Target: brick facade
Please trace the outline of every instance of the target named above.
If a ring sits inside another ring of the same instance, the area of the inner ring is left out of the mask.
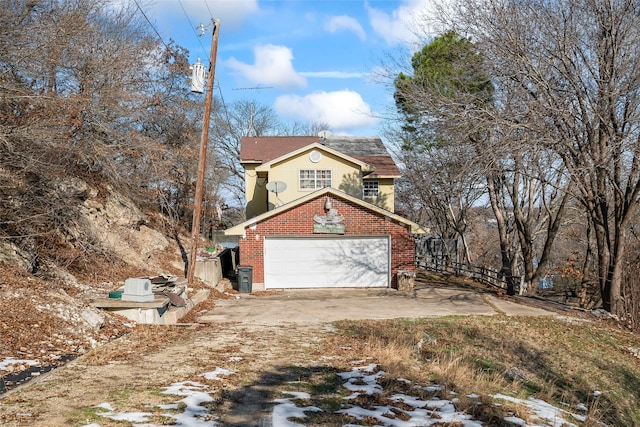
[[[314,215],[324,215],[325,194],[305,203],[291,208],[245,229],[245,238],[240,239],[239,245],[240,265],[253,266],[253,283],[264,283],[264,236],[313,236]],[[406,225],[398,222],[382,214],[347,200],[330,195],[333,208],[337,210],[340,215],[344,216],[345,236],[379,235],[391,237],[391,287],[397,287],[397,276],[399,270],[415,271],[414,262],[415,253],[414,238],[410,235]]]

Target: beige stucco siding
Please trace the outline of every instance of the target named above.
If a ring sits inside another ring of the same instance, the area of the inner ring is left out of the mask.
[[[394,213],[394,206],[395,202],[394,197],[394,178],[373,178],[372,181],[378,181],[380,195],[376,198],[364,198],[364,200],[374,205]],[[355,196],[361,198],[363,196]]]
[[[353,162],[333,153],[316,148],[312,148],[275,162],[261,165],[257,164],[245,164],[246,200],[247,198],[246,212],[247,220],[275,208],[303,197],[317,190],[300,188],[299,178],[301,170],[331,170],[331,187],[356,198],[363,199],[363,174],[362,167],[367,165]],[[394,178],[375,178],[379,183],[380,197],[373,199],[367,198],[368,202],[392,212],[394,211]],[[286,183],[286,189],[278,194],[266,190],[267,183],[277,181]]]
[[[256,164],[245,164],[245,179],[246,215],[247,219],[252,218],[266,211],[267,211],[267,192],[265,184],[266,182],[266,174],[259,174],[265,177],[258,178],[258,174],[255,169]]]
[[[331,171],[331,187],[338,189],[348,180],[353,180],[361,185],[360,173],[360,169],[358,165],[347,162],[343,159],[330,153],[321,153],[320,159],[315,163],[310,159],[310,155],[313,150],[309,150],[292,157],[288,158],[284,161],[271,165],[268,173],[270,182],[277,181],[285,182],[288,188],[283,192],[277,195],[273,193],[268,193],[270,209],[292,201],[304,196],[316,190],[300,188],[299,181],[299,175],[301,170],[327,170]]]

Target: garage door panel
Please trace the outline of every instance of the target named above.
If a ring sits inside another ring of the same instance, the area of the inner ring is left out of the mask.
[[[328,238],[265,238],[265,288],[301,288],[324,287],[388,287],[390,274],[389,269],[389,237],[372,237]]]

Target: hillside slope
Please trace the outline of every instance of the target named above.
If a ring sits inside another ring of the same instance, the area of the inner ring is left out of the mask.
[[[12,380],[16,373],[28,369],[43,369],[48,366],[84,353],[95,347],[127,332],[133,325],[125,319],[94,308],[89,304],[92,299],[107,296],[109,291],[120,287],[126,278],[167,274],[184,277],[183,250],[179,240],[169,236],[160,218],[151,218],[140,210],[133,201],[109,188],[98,189],[90,188],[82,181],[68,183],[84,194],[82,203],[78,203],[73,226],[66,226],[45,250],[23,250],[5,240],[0,240],[0,360],[1,393],[8,379]]]

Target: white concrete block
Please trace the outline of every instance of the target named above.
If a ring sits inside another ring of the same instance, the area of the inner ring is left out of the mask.
[[[151,283],[149,279],[131,278],[125,280],[125,284],[124,291],[121,298],[124,301],[147,302],[154,301],[154,297]]]

